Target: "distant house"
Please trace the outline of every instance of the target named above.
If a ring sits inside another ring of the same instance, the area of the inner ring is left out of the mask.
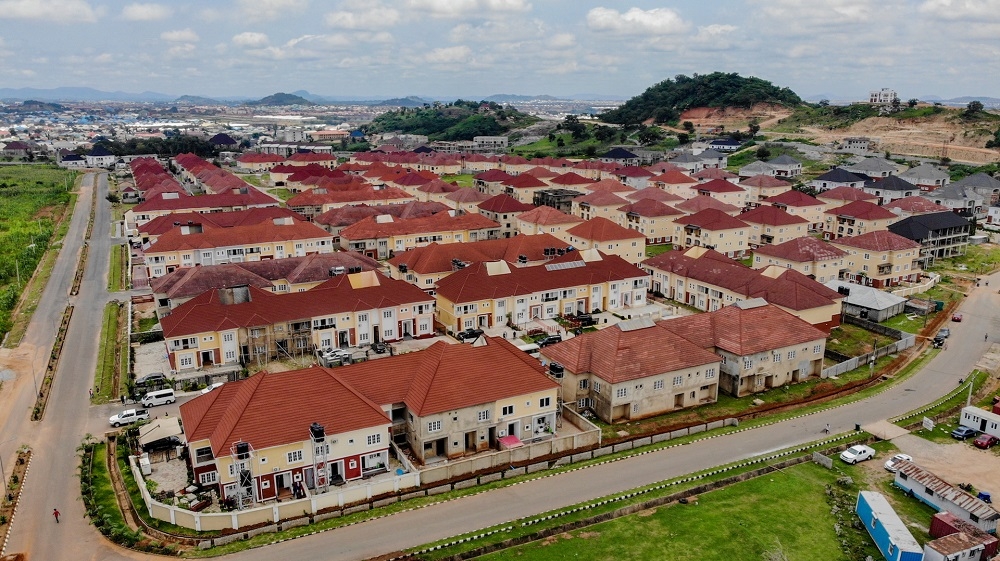
[[[922,194],[927,198],[937,204],[947,207],[959,215],[970,218],[985,219],[988,199],[978,192],[974,187],[958,182],[954,182]]]
[[[851,173],[865,175],[877,180],[886,178],[894,175],[898,172],[899,166],[893,162],[880,157],[872,157],[863,159],[856,163],[850,164],[843,164],[839,167]]]
[[[931,191],[950,183],[950,175],[945,171],[931,164],[924,163],[909,169],[899,174],[901,178],[920,187],[922,191]]]
[[[863,190],[868,193],[878,197],[879,204],[884,205],[895,200],[907,197],[917,196],[921,192],[919,187],[895,175],[891,175],[883,179],[864,186]]]
[[[890,231],[878,230],[855,236],[847,236],[832,240],[831,244],[847,253],[841,273],[842,279],[877,288],[896,286],[904,282],[916,282],[921,274],[920,259],[920,244]]]
[[[610,150],[599,157],[600,161],[606,163],[616,163],[625,166],[637,166],[641,164],[639,156],[623,148],[618,147]]]
[[[9,157],[15,159],[22,159],[27,158],[32,146],[24,142],[15,140],[7,143],[3,146],[2,155],[5,157]]]
[[[913,537],[906,525],[899,517],[884,496],[880,493],[869,491],[861,491],[858,497],[855,510],[858,517],[887,561],[923,561],[923,550]]]
[[[59,166],[66,168],[83,168],[87,167],[87,162],[85,157],[77,154],[68,154],[59,161]]]
[[[93,167],[106,168],[114,165],[117,157],[102,145],[96,145],[86,156],[87,167]]]
[[[713,150],[725,153],[730,153],[736,151],[742,146],[741,142],[731,137],[723,139],[716,139],[709,142],[709,147]]]
[[[532,205],[522,203],[507,194],[500,193],[477,204],[477,212],[501,225],[499,235],[504,238],[508,238],[517,234],[517,217],[523,213],[533,209]]]
[[[892,212],[873,203],[859,200],[826,211],[823,226],[823,238],[829,240],[847,236],[855,236],[875,231],[885,230],[889,225],[898,220],[898,216]]]
[[[766,174],[759,174],[741,179],[738,184],[748,190],[749,194],[750,205],[753,206],[770,197],[778,195],[791,189],[792,184],[788,182]]]
[[[896,464],[899,468],[894,479],[894,485],[913,497],[939,511],[947,511],[962,519],[970,522],[986,532],[996,533],[1000,513],[988,504],[966,492],[948,483],[929,471],[911,462],[903,461]]]
[[[792,215],[804,218],[808,223],[809,230],[821,230],[825,216],[824,212],[829,207],[828,203],[800,191],[789,189],[760,201],[759,205],[770,205],[781,209]]]
[[[973,406],[968,406],[962,409],[959,420],[959,424],[973,429],[974,430],[995,436],[1000,437],[1000,414]]]
[[[829,171],[817,177],[809,182],[809,186],[819,191],[823,191],[831,189],[835,187],[844,186],[860,189],[864,187],[865,183],[865,178],[840,168],[834,168]]]
[[[644,235],[632,229],[621,226],[612,221],[602,217],[596,217],[571,227],[560,233],[553,234],[567,242],[573,247],[579,250],[593,249],[598,250],[606,254],[618,256],[635,266],[645,259],[645,251],[646,239]]]
[[[217,148],[220,149],[232,150],[238,147],[239,142],[226,133],[218,133],[209,139],[208,142]]]
[[[775,206],[765,205],[751,210],[740,215],[738,219],[749,225],[748,243],[752,248],[773,243],[783,243],[804,236],[808,233],[808,221],[801,217],[793,215]]]
[[[709,208],[687,216],[675,218],[672,240],[676,248],[706,247],[722,253],[729,257],[742,257],[748,248],[748,235],[751,228],[747,223],[720,210]]]
[[[845,295],[843,309],[845,314],[879,323],[904,312],[907,299],[876,288],[838,280],[834,280],[824,283],[829,288]]]
[[[753,251],[753,268],[758,269],[765,268],[772,265],[783,268],[793,269],[806,276],[822,283],[837,279],[844,263],[846,252],[829,243],[811,236],[803,236],[783,243],[762,246]]]
[[[533,209],[520,213],[517,217],[517,228],[520,234],[531,235],[541,233],[549,233],[561,238],[564,231],[583,222],[581,218],[558,210],[549,206],[539,206]]]
[[[902,218],[906,218],[916,215],[950,211],[947,206],[939,205],[924,197],[920,196],[910,196],[897,199],[883,205],[883,207],[897,214]]]
[[[921,266],[926,268],[934,264],[935,260],[945,258],[964,255],[968,246],[971,227],[970,221],[952,212],[939,212],[935,213],[912,216],[889,225],[888,230],[921,245],[920,260]]]
[[[673,219],[683,215],[682,212],[659,200],[644,198],[636,202],[617,208],[618,216],[616,221],[620,225],[636,230],[645,236],[647,244],[669,243],[672,239],[674,226]]]

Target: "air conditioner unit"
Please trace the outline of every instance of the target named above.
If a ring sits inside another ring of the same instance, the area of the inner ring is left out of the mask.
[[[503,437],[507,436],[507,431],[503,429],[502,429],[497,432],[498,436],[502,438]]]

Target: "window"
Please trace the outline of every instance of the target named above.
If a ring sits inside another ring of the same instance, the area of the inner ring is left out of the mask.
[[[184,355],[180,357],[179,363],[181,367],[185,367],[193,365],[193,357],[190,355]]]
[[[925,488],[925,493],[929,496],[934,496],[934,490],[930,488]]]
[[[392,312],[391,310],[387,310],[383,312],[383,318],[387,319],[391,319],[392,317]]]
[[[218,479],[218,474],[215,470],[210,472],[202,473],[199,476],[200,484],[204,485],[213,484],[217,483]]]
[[[773,356],[773,359],[775,363],[780,363],[782,359],[782,358],[781,354],[776,352]]]
[[[508,406],[503,406],[502,411],[502,416],[514,415],[514,406],[512,405],[506,405]]]
[[[539,400],[539,408],[546,408],[550,406],[551,404],[551,398],[549,397],[544,397]]]
[[[223,341],[226,342],[233,342],[234,338],[234,334],[230,333],[225,333],[223,336]]]
[[[743,365],[744,369],[750,369],[754,366],[754,362],[752,357],[744,357],[743,361]]]
[[[589,383],[587,379],[581,379],[579,382],[579,389],[584,390],[588,389]]]
[[[442,423],[439,419],[435,421],[428,422],[428,432],[433,432],[440,431],[442,427]]]
[[[381,444],[382,440],[382,433],[375,433],[367,436],[367,445],[370,446]]]
[[[656,390],[662,390],[664,387],[664,380],[660,379],[655,381],[654,380],[653,389]]]
[[[627,388],[625,387],[621,387],[616,390],[616,397],[619,398],[623,398],[627,396]]]
[[[683,383],[683,376],[678,375],[673,377],[672,384],[674,387],[679,386]]]
[[[601,393],[601,384],[599,381],[595,381],[594,384],[594,391],[597,393]]]
[[[788,359],[791,360],[795,358],[796,356],[796,351],[792,350],[793,351],[788,351],[787,356]]]
[[[705,379],[714,379],[716,375],[716,370],[713,368],[707,368],[705,372]]]
[[[815,354],[819,354],[821,351],[821,345],[814,345],[813,349],[813,353]]]
[[[491,416],[490,414],[490,410],[486,409],[487,410],[482,410],[478,412],[478,421],[482,422],[485,421],[489,421]]]
[[[289,452],[286,454],[287,458],[287,463],[294,463],[299,462],[303,460],[303,453],[300,449],[295,451]]]
[[[195,462],[200,464],[213,460],[214,456],[210,447],[203,447],[195,450]]]

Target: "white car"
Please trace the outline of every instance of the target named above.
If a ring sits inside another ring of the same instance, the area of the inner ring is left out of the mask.
[[[214,383],[201,390],[201,394],[206,394],[224,385],[224,382],[217,382],[219,383]]]
[[[901,461],[906,461],[910,462],[914,459],[909,455],[900,453],[893,456],[884,464],[884,468],[888,471],[893,473],[897,472],[899,468],[897,464]]]
[[[856,445],[840,453],[840,459],[849,464],[855,464],[860,461],[868,460],[873,458],[875,454],[875,450],[868,446],[864,445]]]
[[[150,418],[149,413],[144,409],[128,409],[110,417],[108,422],[114,427],[118,427],[122,425],[129,424],[142,420],[148,421]]]

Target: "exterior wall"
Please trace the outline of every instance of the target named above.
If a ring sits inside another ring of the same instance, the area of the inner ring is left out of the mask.
[[[969,406],[962,409],[959,424],[1000,438],[1000,415],[973,406]]]
[[[880,251],[864,250],[832,242],[835,246],[849,253],[844,259],[844,278],[856,283],[879,288],[898,285],[902,282],[916,282],[919,278],[921,271],[918,260],[919,256],[919,249],[915,248],[902,251]]]
[[[997,528],[997,519],[986,520],[982,519],[972,520],[971,513],[927,488],[921,483],[901,472],[897,472],[893,484],[907,492],[912,493],[912,497],[917,499],[939,511],[946,511],[951,513],[962,520],[970,523],[989,533],[995,533]]]
[[[341,246],[347,249],[360,252],[366,255],[382,260],[389,258],[391,252],[401,252],[428,245],[433,242],[441,244],[497,239],[499,235],[499,229],[495,228],[487,229],[459,230],[445,230],[429,232],[411,233],[399,235],[391,235],[387,238],[352,239],[341,235]]]
[[[825,339],[819,339],[803,344],[786,346],[747,356],[739,356],[720,349],[715,351],[723,357],[721,369],[723,373],[720,380],[720,389],[735,397],[761,392],[776,387],[804,381],[811,376],[817,376],[822,372],[825,346]]]
[[[762,269],[772,265],[784,268],[793,269],[822,283],[839,278],[839,271],[845,266],[843,257],[829,260],[799,262],[771,256],[757,254],[753,255],[753,268]]]
[[[662,190],[685,199],[690,199],[694,197],[698,194],[694,188],[700,184],[696,181],[690,183],[670,184],[662,182],[654,182],[653,185]]]
[[[887,230],[889,225],[900,218],[896,217],[873,220],[865,220],[848,217],[837,216],[830,214],[826,214],[826,218],[823,224],[823,237],[828,240],[861,235],[870,232]]]
[[[862,522],[878,548],[887,561],[921,561],[923,554],[922,550],[906,548],[901,549],[899,545],[894,542],[893,537],[883,521],[891,519],[898,527],[904,524],[892,509],[887,512],[875,512],[873,508],[863,494],[860,494],[856,506],[856,514]],[[915,542],[910,536],[911,541]]]
[[[503,213],[483,210],[474,205],[468,212],[476,212],[500,224],[500,228],[497,235],[498,238],[509,238],[518,234],[518,222],[517,218],[522,212],[509,212]]]
[[[770,244],[780,244],[806,235],[808,231],[807,225],[803,224],[798,224],[782,226],[777,226],[747,222],[749,229],[748,243],[752,246],[756,246]]]
[[[579,222],[543,225],[524,221],[519,218],[517,220],[517,228],[520,234],[524,234],[531,235],[543,233],[548,233],[565,240],[569,237],[564,231],[581,223]]]
[[[802,206],[796,206],[780,205],[780,207],[791,215],[803,218],[809,222],[808,227],[811,231],[821,229],[825,218],[825,211],[829,209],[827,205]],[[761,204],[767,204],[766,201]]]
[[[637,231],[645,236],[647,244],[653,244],[668,243],[672,242],[675,225],[671,216],[647,217],[634,214],[617,211],[615,216],[610,218],[615,222],[624,227]]]
[[[617,209],[627,203],[607,205],[595,205],[587,203],[581,203],[573,200],[571,214],[578,216],[585,220],[597,217],[602,217],[614,221],[619,213]]]
[[[166,274],[179,267],[191,267],[201,265],[214,265],[303,256],[316,253],[332,253],[334,249],[332,235],[320,238],[298,239],[280,242],[249,242],[236,246],[177,250],[157,252],[148,250],[145,255],[146,268],[149,278],[155,278]],[[155,251],[155,244],[150,249]]]
[[[553,234],[579,250],[597,249],[606,254],[618,256],[632,264],[637,265],[646,259],[645,252],[646,239],[642,238],[618,240],[594,241],[563,232]]]
[[[527,204],[532,204],[536,192],[542,190],[549,189],[552,187],[546,184],[541,186],[528,188],[526,187],[514,188],[509,186],[505,186],[504,193],[506,193],[520,202]],[[506,171],[512,175],[517,175],[509,170],[508,170]]]
[[[675,223],[672,241],[676,249],[703,246],[710,246],[720,253],[736,258],[742,257],[748,249],[748,229],[712,230],[694,227],[684,224]]]
[[[639,419],[715,402],[718,396],[720,367],[719,361],[709,364],[647,376],[640,379],[612,384],[593,374],[587,374],[591,407],[603,421],[610,423]]]

